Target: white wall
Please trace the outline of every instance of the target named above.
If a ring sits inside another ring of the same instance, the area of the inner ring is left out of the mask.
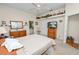
[[[64,16],[62,17],[54,18],[48,19],[44,19],[43,21],[43,19],[40,21],[38,22],[40,22],[39,25],[41,32],[41,34],[47,36],[48,35],[48,31],[47,24],[48,22],[57,21],[58,24],[57,29],[57,38],[60,39],[64,39],[64,20]],[[63,22],[60,23],[59,20],[62,20]]]
[[[74,39],[76,43],[79,43],[79,15],[72,15],[74,16],[70,16],[68,20],[69,21],[68,26],[68,35],[71,35]]]
[[[79,13],[79,3],[69,3],[67,4],[66,5],[66,13],[68,16],[73,15]]]
[[[0,23],[1,25],[1,21],[6,21],[7,25],[11,24],[10,23],[10,21],[23,21],[23,23],[28,22],[30,20],[35,20],[35,16],[31,14],[28,14],[28,13],[14,8],[5,6],[0,6]],[[26,26],[25,25],[23,29],[26,29],[27,30],[27,34],[29,34],[29,25]],[[5,28],[9,31],[10,28],[8,26]]]

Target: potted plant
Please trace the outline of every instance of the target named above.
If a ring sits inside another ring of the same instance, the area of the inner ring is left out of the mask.
[[[74,44],[74,38],[71,36],[67,36],[66,43],[72,44],[73,42]]]

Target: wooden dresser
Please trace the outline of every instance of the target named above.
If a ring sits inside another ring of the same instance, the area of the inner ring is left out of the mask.
[[[56,29],[48,28],[48,37],[54,39],[56,38]]]
[[[13,31],[11,32],[10,30],[10,36],[15,38],[20,37],[26,36],[27,34],[26,35],[26,30],[22,30],[20,31]]]

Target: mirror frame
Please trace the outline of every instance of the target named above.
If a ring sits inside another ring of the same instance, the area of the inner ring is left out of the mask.
[[[23,29],[23,21],[10,21],[10,27],[12,29]],[[14,22],[18,23],[18,22],[22,23],[22,27],[21,28],[17,27],[19,28],[12,28],[12,23],[11,22]]]

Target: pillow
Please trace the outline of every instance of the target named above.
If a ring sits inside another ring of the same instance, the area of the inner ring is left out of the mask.
[[[1,46],[5,46],[9,52],[10,52],[15,49],[17,49],[23,47],[23,45],[22,44],[18,42],[18,40],[11,38],[6,38],[5,41]]]

